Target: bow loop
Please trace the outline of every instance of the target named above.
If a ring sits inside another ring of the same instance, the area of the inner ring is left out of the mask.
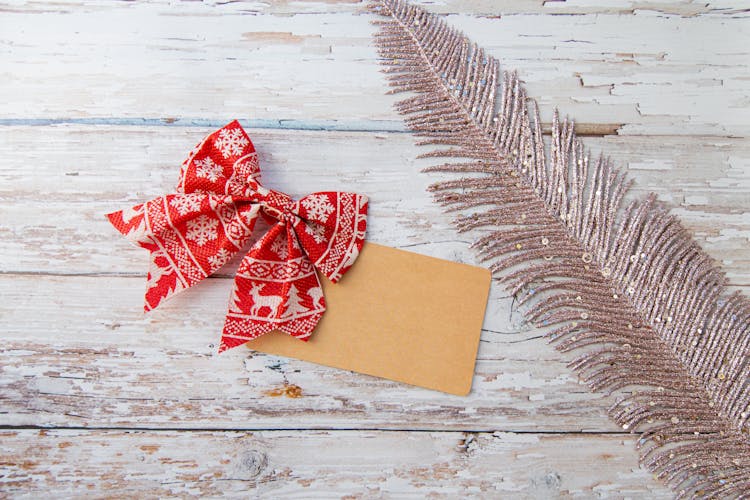
[[[237,120],[234,121],[207,136],[189,155],[183,164],[177,190],[184,193],[207,192],[230,195],[236,197],[248,197],[253,195],[260,182],[260,171],[257,154],[251,141]]]
[[[325,310],[325,301],[316,269],[336,283],[355,261],[364,242],[368,204],[366,196],[344,192],[319,192],[303,197],[296,203],[288,194],[261,186],[257,154],[251,140],[236,120],[209,135],[195,148],[182,165],[177,193],[165,195],[129,209],[107,214],[115,228],[139,246],[149,250],[151,259],[144,309],[150,310],[175,293],[186,289],[215,272],[242,249],[250,237],[259,214],[272,224],[270,230],[250,248],[237,272],[219,351],[236,346],[272,330],[280,330],[302,340],[308,339]]]
[[[338,282],[355,261],[362,247],[365,238],[368,201],[367,196],[346,192],[318,192],[306,196],[300,199],[295,209],[299,218],[294,224],[301,243],[312,260],[316,268],[333,282]]]
[[[235,205],[231,197],[199,193],[178,193],[160,197],[129,209],[108,214],[109,221],[133,243],[150,251],[151,255],[144,309],[148,311],[156,307],[166,298],[195,284],[219,269],[243,247],[251,236],[260,207],[256,204]]]

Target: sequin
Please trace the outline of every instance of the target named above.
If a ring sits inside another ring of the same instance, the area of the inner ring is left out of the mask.
[[[586,252],[587,253],[583,253],[581,257],[584,263],[591,263],[593,259],[592,255],[590,253]]]

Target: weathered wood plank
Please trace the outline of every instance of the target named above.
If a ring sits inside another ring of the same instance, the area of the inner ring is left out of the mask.
[[[501,15],[538,13],[543,14],[570,14],[574,15],[597,14],[632,14],[638,11],[667,15],[693,16],[712,15],[736,15],[745,13],[748,9],[742,0],[713,0],[709,2],[698,3],[688,0],[527,0],[520,2],[516,0],[413,0],[413,3],[422,5],[439,14],[468,14],[478,17],[497,17]],[[288,15],[351,12],[358,12],[365,0],[309,0],[293,2],[286,0],[271,0],[269,1],[257,1],[235,2],[221,5],[225,12],[242,12],[258,14]],[[111,4],[116,4],[118,0],[84,0],[72,4],[38,1],[20,6],[11,2],[0,6],[0,12],[55,12],[63,14],[82,8],[89,10],[106,10],[112,8]],[[142,0],[138,3],[166,6],[174,6],[177,2],[169,0]]]
[[[144,316],[140,311],[142,278],[92,277],[0,276],[0,329],[3,333],[3,345],[0,349],[0,389],[4,425],[215,428],[381,428],[581,431],[585,429],[613,431],[617,428],[604,417],[608,402],[586,391],[564,365],[565,357],[545,344],[539,332],[522,326],[519,313],[510,308],[512,300],[492,300],[486,323],[503,329],[483,332],[473,389],[469,397],[458,397],[295,360],[253,353],[242,347],[219,356],[215,355],[231,282],[227,279],[210,279],[164,304],[159,310]],[[289,399],[273,392],[289,384],[300,388],[302,397]]]
[[[173,190],[179,164],[195,142],[211,130],[207,128],[122,127],[69,125],[46,127],[7,127],[0,137],[0,233],[1,271],[8,272],[89,273],[145,273],[145,255],[117,236],[102,215]],[[438,177],[419,172],[431,162],[415,159],[420,152],[410,134],[260,130],[248,131],[260,152],[265,184],[298,195],[325,189],[357,190],[369,194],[371,202],[368,237],[373,241],[453,260],[477,263],[469,247],[471,235],[458,235],[425,188]],[[712,137],[638,137],[585,138],[593,153],[606,152],[635,179],[634,195],[642,195],[652,189],[678,214],[710,254],[723,263],[734,285],[750,286],[750,255],[745,249],[750,237],[750,219],[747,202],[750,185],[750,142],[743,139],[719,139]]]
[[[221,118],[231,116],[268,119],[346,120],[362,128],[379,128],[372,120],[402,121],[392,109],[393,96],[384,96],[385,86],[371,42],[371,16],[361,13],[361,2],[178,3],[135,3],[86,1],[68,4],[40,2],[27,7],[7,7],[1,15],[0,44],[7,48],[0,53],[0,94],[6,97],[2,119],[77,117],[168,118]],[[450,23],[464,30],[510,68],[519,69],[531,95],[540,100],[543,119],[549,120],[554,105],[598,131],[626,134],[695,134],[745,136],[750,132],[744,105],[750,97],[748,54],[750,30],[740,1],[698,7],[684,2],[639,3],[619,2],[608,8],[603,2],[584,2],[580,12],[598,11],[597,15],[559,15],[580,9],[555,2],[531,2],[529,12],[507,1],[497,7],[487,1],[464,5],[454,1],[433,8],[450,14]]]
[[[301,432],[295,431],[223,432],[32,430],[0,430],[0,483],[3,493],[11,496],[118,497],[201,497],[214,496],[279,498],[288,496],[310,498],[456,498],[469,496],[482,498],[623,497],[669,498],[669,492],[637,465],[634,455],[623,451],[633,447],[633,438],[621,435],[559,435],[499,433],[359,432]]]
[[[0,91],[5,99],[0,115],[0,255],[0,329],[5,343],[0,351],[0,425],[141,428],[140,432],[93,430],[0,430],[0,495],[105,496],[111,491],[132,496],[341,496],[606,496],[665,497],[669,495],[636,465],[631,436],[568,433],[616,431],[604,414],[608,402],[580,387],[564,365],[566,358],[544,344],[539,332],[523,325],[511,299],[495,289],[483,334],[474,389],[469,398],[459,398],[374,378],[238,349],[218,357],[214,347],[226,305],[231,267],[145,318],[139,312],[146,256],[117,237],[101,214],[170,190],[181,158],[206,131],[234,116],[247,117],[260,128],[338,129],[342,132],[250,131],[262,153],[268,183],[296,194],[330,188],[363,190],[373,198],[369,239],[449,259],[475,263],[466,236],[458,236],[424,189],[435,177],[420,174],[412,136],[399,133],[353,133],[346,130],[402,131],[401,118],[394,114],[370,42],[371,26],[358,1],[178,3],[155,1],[133,3],[86,1],[0,4]],[[582,133],[631,135],[587,140],[627,164],[639,194],[651,187],[680,214],[711,254],[723,262],[734,284],[749,287],[747,191],[750,187],[750,147],[744,138],[750,130],[743,107],[750,95],[748,8],[740,0],[712,2],[605,0],[550,1],[441,0],[423,2],[520,71],[548,117],[554,104],[577,119]],[[296,428],[308,431],[207,432],[194,429],[269,429]],[[40,126],[58,118],[92,124],[57,127]],[[521,434],[452,431],[525,431]],[[636,134],[671,134],[667,137],[641,137]],[[403,428],[445,432],[405,432]]]

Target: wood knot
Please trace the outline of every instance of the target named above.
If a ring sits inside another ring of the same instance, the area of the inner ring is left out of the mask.
[[[251,480],[259,477],[268,464],[268,459],[266,453],[255,449],[244,452],[241,456],[237,468],[238,476],[245,480]]]

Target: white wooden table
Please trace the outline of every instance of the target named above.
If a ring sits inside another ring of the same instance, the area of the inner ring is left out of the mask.
[[[371,43],[371,19],[356,0],[225,2],[40,1],[0,3],[0,373],[0,496],[129,496],[402,497],[669,497],[669,491],[638,466],[634,436],[622,432],[605,415],[610,400],[588,392],[564,365],[571,358],[556,351],[522,320],[511,297],[493,285],[472,393],[462,398],[238,348],[218,357],[215,353],[232,277],[232,266],[145,317],[140,311],[148,255],[125,242],[106,222],[103,215],[172,190],[181,161],[198,139],[236,116],[245,124],[260,153],[266,184],[295,195],[323,189],[355,189],[371,196],[370,241],[463,262],[476,263],[467,238],[458,235],[424,188],[434,179],[419,172],[427,164],[395,113]],[[608,151],[636,179],[635,192],[653,190],[680,215],[706,249],[725,266],[733,286],[750,289],[750,13],[744,0],[714,2],[611,0],[546,1],[437,0],[420,2],[443,14],[521,75],[548,121],[554,104],[576,119],[591,149]],[[287,397],[284,386],[298,386],[301,397]]]

